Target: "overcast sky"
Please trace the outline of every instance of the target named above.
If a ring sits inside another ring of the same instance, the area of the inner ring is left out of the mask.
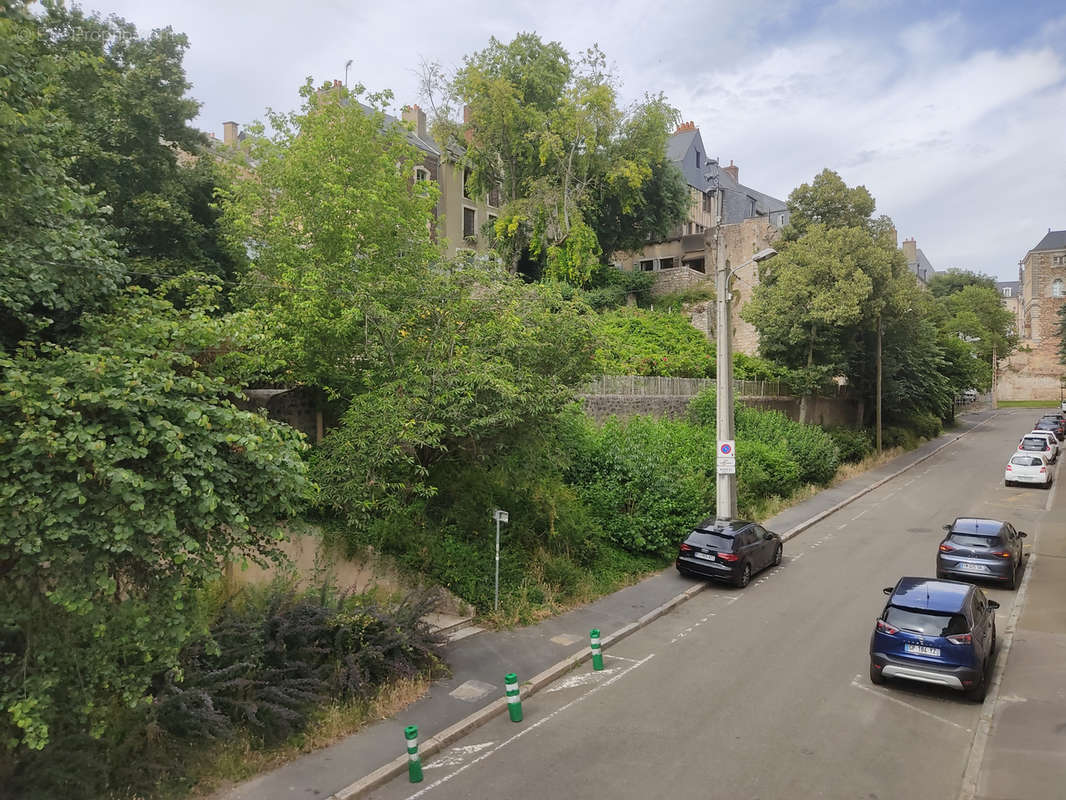
[[[742,183],[780,198],[827,166],[838,171],[849,185],[864,184],[877,200],[878,212],[893,217],[901,239],[913,237],[937,270],[960,266],[1016,281],[1017,263],[1050,229],[1066,229],[1066,5],[1060,0],[839,0],[823,2],[795,0],[518,0],[429,2],[245,0],[87,0],[83,8],[124,17],[144,32],[169,25],[191,39],[184,65],[202,110],[196,125],[221,137],[223,121],[262,119],[265,107],[288,111],[299,106],[298,88],[309,74],[317,81],[344,77],[345,61],[353,59],[349,81],[395,92],[395,109],[418,100],[418,67],[422,61],[438,62],[450,73],[467,54],[485,47],[491,35],[505,41],[526,30],[562,43],[573,55],[597,42],[614,66],[626,103],[659,90],[699,129],[710,154],[738,164]]]

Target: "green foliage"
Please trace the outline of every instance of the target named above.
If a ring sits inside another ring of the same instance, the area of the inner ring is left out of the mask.
[[[929,279],[927,288],[934,297],[943,298],[957,293],[969,286],[981,287],[994,290],[996,282],[993,277],[983,274],[957,268],[951,268],[945,271],[939,271]]]
[[[873,451],[874,445],[870,430],[859,430],[843,427],[837,427],[826,430],[836,446],[841,463],[856,463],[860,462]]]
[[[799,466],[789,453],[764,442],[738,439],[736,448],[737,454],[737,502],[740,509],[750,508],[760,500],[775,496],[780,497],[787,497],[801,485]]]
[[[630,294],[635,295],[638,301],[649,295],[651,287],[655,281],[655,276],[651,273],[620,270],[606,265],[601,265],[593,275],[591,285],[584,291],[567,286],[559,287],[565,299],[580,297],[592,308],[599,311],[611,309],[626,305]]]
[[[472,168],[471,183],[480,194],[499,188],[503,199],[495,247],[505,262],[516,266],[525,255],[532,255],[544,275],[586,286],[596,260],[618,249],[636,248],[649,238],[660,238],[685,218],[689,193],[678,171],[665,160],[666,142],[676,121],[676,112],[661,95],[649,95],[626,111],[618,107],[616,80],[607,68],[606,57],[594,46],[575,59],[557,42],[545,43],[534,33],[522,33],[506,44],[492,37],[487,48],[467,56],[455,76],[446,82],[439,67],[429,67],[424,81],[429,92],[439,94],[441,114],[433,127],[439,141],[466,141],[462,162]],[[458,106],[470,112],[462,125],[449,119]]]
[[[1014,316],[1002,303],[996,288],[981,284],[968,284],[955,292],[943,294],[938,300],[937,309],[940,315],[939,326],[944,334],[962,339],[972,346],[972,353],[982,361],[990,364],[994,348],[998,358],[1005,358],[1017,343],[1017,337],[1013,330]],[[989,383],[981,383],[982,388],[987,387]]]
[[[308,489],[297,434],[256,414],[239,411],[229,401],[236,387],[206,373],[198,361],[207,347],[225,342],[224,324],[207,304],[177,312],[169,302],[133,292],[111,317],[84,317],[85,334],[78,346],[28,345],[0,363],[0,566],[0,629],[4,630],[0,677],[0,703],[8,712],[2,724],[6,746],[39,749],[48,743],[51,729],[62,724],[99,737],[120,708],[141,704],[151,676],[174,663],[177,651],[195,631],[195,590],[219,575],[227,559],[263,559],[273,551],[275,519],[292,511]]]
[[[770,446],[780,453],[786,454],[796,465],[796,478],[800,483],[827,484],[835,474],[839,463],[839,454],[831,436],[818,426],[806,425],[792,421],[779,411],[759,411],[739,404],[735,411],[735,427],[737,441],[745,440],[762,443]],[[796,486],[786,490],[771,493],[786,497]],[[788,482],[782,477],[783,486]]]
[[[794,240],[806,235],[811,227],[818,225],[828,228],[861,228],[869,230],[873,227],[871,218],[875,208],[874,198],[864,186],[849,188],[837,173],[827,168],[816,176],[811,184],[802,184],[789,194],[790,222],[782,235],[786,241]]]
[[[103,310],[125,282],[126,269],[119,261],[119,250],[107,237],[105,221],[108,209],[72,177],[66,153],[70,142],[79,134],[56,102],[56,87],[65,71],[83,64],[84,58],[72,56],[65,60],[49,52],[50,45],[33,15],[15,12],[0,18],[0,139],[0,352],[12,352],[23,339],[65,341],[76,335],[78,320],[82,312]]]
[[[715,377],[714,346],[681,315],[629,308],[599,314],[594,323],[594,335],[596,343],[593,365],[596,372],[611,375],[655,375],[679,377]]]

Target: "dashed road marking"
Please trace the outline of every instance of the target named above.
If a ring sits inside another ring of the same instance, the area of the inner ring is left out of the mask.
[[[864,509],[864,510],[860,512],[855,516],[851,518],[852,521],[856,520],[861,517],[867,513],[869,509]]]

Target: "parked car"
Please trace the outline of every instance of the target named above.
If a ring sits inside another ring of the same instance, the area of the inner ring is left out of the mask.
[[[1035,430],[1025,434],[1026,437],[1037,436],[1046,440],[1051,447],[1051,454],[1049,460],[1053,463],[1057,462],[1060,452],[1060,448],[1058,439],[1052,431]]]
[[[902,577],[895,587],[886,587],[883,592],[890,597],[875,624],[870,643],[870,679],[875,684],[883,684],[887,678],[898,678],[953,688],[964,691],[970,700],[983,701],[991,675],[996,642],[995,611],[1000,604],[987,598],[981,588],[965,583],[917,577]]]
[[[1053,481],[1052,471],[1044,453],[1016,452],[1010,459],[1005,468],[1005,487],[1020,484],[1037,484],[1048,490],[1051,486]]]
[[[962,398],[965,403],[973,403],[977,400],[978,394],[977,390],[975,388],[971,388],[963,391],[961,395]]]
[[[1041,415],[1040,421],[1046,421],[1057,422],[1062,428],[1066,429],[1066,416],[1060,412],[1053,412],[1042,416]]]
[[[947,533],[939,546],[936,558],[936,574],[938,578],[978,579],[1004,582],[1009,590],[1016,588],[1023,561],[1023,548],[1022,541],[1028,534],[1016,531],[1010,523],[991,519],[971,518],[960,518],[944,527]],[[1031,456],[1016,456],[1027,459]]]
[[[1066,427],[1061,420],[1053,419],[1039,419],[1034,426],[1034,430],[1043,430],[1052,432],[1061,443],[1066,436]]]
[[[1052,446],[1045,436],[1026,435],[1020,441],[1016,452],[1035,453],[1045,455],[1046,460],[1050,461],[1052,456]],[[1053,438],[1055,434],[1051,434]]]
[[[783,552],[783,545],[779,536],[754,522],[737,520],[721,523],[710,517],[694,529],[681,544],[675,565],[680,574],[729,581],[741,587],[746,586],[754,574],[767,567],[780,564]]]

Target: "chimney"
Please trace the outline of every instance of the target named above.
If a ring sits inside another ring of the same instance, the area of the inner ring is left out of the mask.
[[[675,135],[683,132],[696,130],[696,126],[695,126],[693,121],[688,121],[680,124],[676,130]]]
[[[416,104],[404,108],[402,114],[403,120],[413,125],[417,136],[422,139],[426,139],[426,113]]]
[[[723,168],[723,171],[727,173],[732,177],[733,181],[739,184],[739,168],[735,165],[731,159],[730,165]]]
[[[223,122],[224,134],[224,144],[229,145],[236,145],[238,141],[238,123],[231,121]]]
[[[473,136],[473,132],[471,124],[472,116],[472,111],[468,105],[464,105],[463,110],[463,119],[465,130],[464,134],[468,145],[472,140]]]
[[[342,86],[342,81],[338,79],[334,79],[333,82],[333,88],[341,88]]]
[[[914,238],[904,239],[902,246],[902,251],[908,263],[912,263],[917,261],[917,250],[916,241]]]

